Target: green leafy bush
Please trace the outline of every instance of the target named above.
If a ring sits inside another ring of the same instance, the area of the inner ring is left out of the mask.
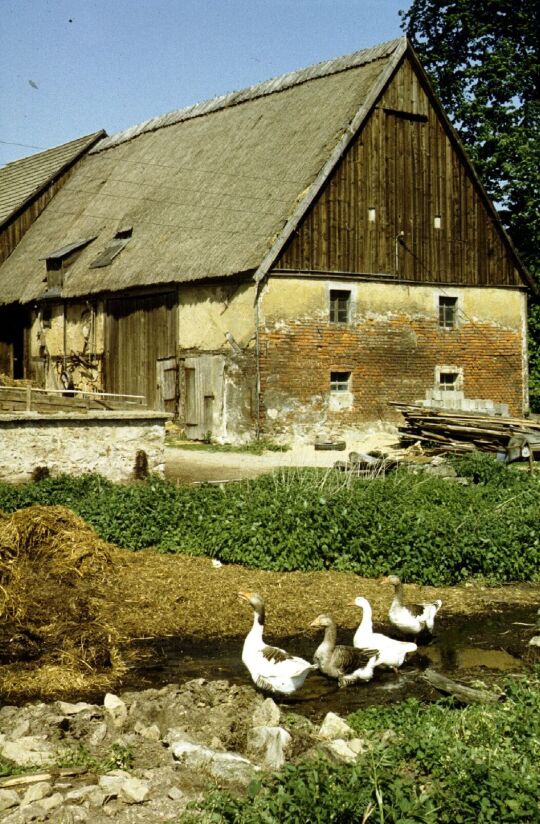
[[[373,577],[393,571],[409,582],[434,585],[451,585],[476,576],[489,582],[540,581],[540,478],[504,466],[470,458],[458,471],[466,476],[482,471],[483,482],[464,486],[436,477],[399,472],[369,480],[352,479],[332,470],[287,470],[236,484],[181,487],[155,476],[133,485],[114,484],[96,476],[46,478],[39,482],[15,486],[0,483],[0,510],[10,511],[36,503],[68,505],[96,529],[101,538],[128,549],[152,547],[164,552],[211,556],[224,562],[277,571],[336,569]]]

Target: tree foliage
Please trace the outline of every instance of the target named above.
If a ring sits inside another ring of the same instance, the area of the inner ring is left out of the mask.
[[[465,0],[413,0],[408,11],[401,13],[403,26],[429,75],[443,105],[459,134],[520,255],[535,277],[540,281],[540,39],[540,5],[537,0]],[[540,311],[537,305],[532,307],[530,330],[531,400],[540,411]]]

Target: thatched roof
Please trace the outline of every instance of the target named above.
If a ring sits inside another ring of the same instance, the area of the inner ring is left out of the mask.
[[[30,199],[38,194],[106,133],[102,130],[64,144],[10,163],[0,168],[0,226],[22,208]]]
[[[65,274],[63,296],[69,297],[157,284],[184,282],[256,271],[275,245],[284,227],[300,210],[350,137],[406,49],[404,37],[313,67],[155,119],[99,142],[39,218],[0,269],[0,301],[31,301],[44,295],[45,258],[59,248],[95,236]],[[92,269],[91,264],[108,248],[118,231],[132,226],[132,235],[108,265]]]

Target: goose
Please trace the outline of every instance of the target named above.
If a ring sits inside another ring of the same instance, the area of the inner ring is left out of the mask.
[[[321,672],[332,678],[336,678],[340,687],[346,687],[359,681],[369,681],[373,676],[374,670],[378,663],[378,652],[375,648],[357,649],[352,646],[336,645],[337,631],[336,624],[329,614],[321,614],[309,626],[314,627],[323,627],[325,631],[323,640],[316,650],[314,656],[314,660]]]
[[[300,657],[294,656],[279,648],[266,644],[263,639],[265,616],[265,601],[257,592],[241,592],[237,594],[241,599],[250,604],[254,611],[253,624],[244,641],[242,655],[242,661],[248,670],[255,685],[260,689],[278,695],[290,695],[302,686],[308,674],[317,668],[317,666]]]
[[[378,665],[390,667],[396,671],[404,662],[406,655],[417,650],[417,646],[415,642],[400,641],[380,633],[374,633],[372,625],[372,606],[366,598],[359,596],[349,605],[360,607],[363,611],[362,619],[353,637],[353,644],[355,648],[373,647],[379,651]]]
[[[404,603],[403,597],[403,585],[398,575],[391,575],[384,578],[382,582],[391,584],[394,588],[394,596],[388,614],[390,622],[397,628],[405,634],[416,635],[426,631],[431,634],[433,630],[435,617],[443,602],[439,599],[429,603]]]

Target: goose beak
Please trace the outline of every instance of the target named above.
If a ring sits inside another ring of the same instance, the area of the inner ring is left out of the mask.
[[[317,617],[311,622],[309,626],[311,627],[315,627],[320,626],[319,619],[319,617]]]
[[[385,585],[389,583],[389,579],[388,576],[386,576],[381,579],[381,584],[383,584]]]
[[[357,600],[353,600],[349,602],[348,601],[347,606],[357,606],[356,601]]]
[[[239,591],[238,593],[238,597],[243,600],[248,601],[249,601],[251,597],[251,593],[249,592],[243,591]]]

